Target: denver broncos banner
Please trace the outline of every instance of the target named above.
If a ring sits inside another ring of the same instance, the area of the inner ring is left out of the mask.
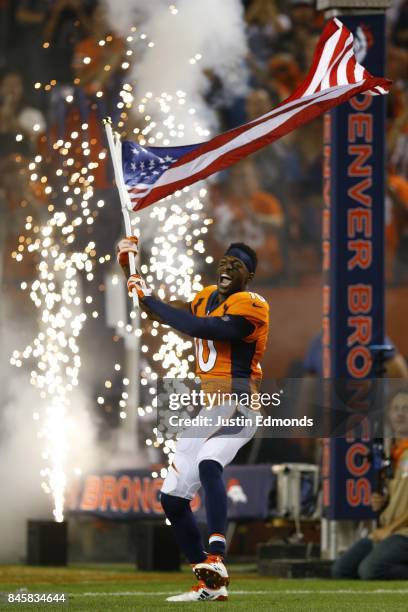
[[[324,124],[323,215],[323,265],[324,277],[323,300],[323,378],[350,379],[349,395],[346,402],[350,412],[350,419],[355,419],[368,408],[375,383],[370,349],[370,345],[384,343],[384,290],[383,251],[384,215],[384,127],[385,105],[383,96],[360,94],[326,115]],[[370,500],[373,480],[373,471],[370,458],[372,431],[354,431],[347,427],[347,437],[325,439],[323,453],[323,504],[327,518],[339,520],[371,518]],[[346,27],[352,31],[358,44],[355,53],[358,62],[381,73],[384,68],[385,19],[383,15],[343,17]],[[335,409],[333,397],[329,391],[326,398],[328,411],[335,420]]]
[[[152,470],[124,470],[120,471],[86,474],[72,486],[67,499],[67,510],[72,513],[83,513],[114,520],[163,518],[163,512],[160,502],[160,490],[163,478],[152,478]],[[229,520],[240,519],[265,519],[269,513],[269,497],[275,486],[275,476],[270,465],[257,465],[255,466],[230,466],[225,469],[224,476],[226,484],[228,500],[228,516]],[[198,520],[202,516],[204,521],[204,511],[201,490],[191,502],[192,510],[197,513]]]

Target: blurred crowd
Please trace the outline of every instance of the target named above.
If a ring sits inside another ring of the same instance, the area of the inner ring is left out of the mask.
[[[18,229],[20,216],[26,218],[27,210],[33,209],[37,218],[49,203],[46,193],[46,181],[31,181],[26,161],[35,155],[46,168],[45,177],[53,170],[53,150],[58,139],[65,140],[79,129],[86,130],[87,148],[73,142],[70,152],[79,171],[86,156],[94,162],[94,188],[106,194],[112,187],[109,165],[100,155],[104,143],[100,120],[106,113],[120,120],[119,92],[129,67],[126,55],[126,42],[108,26],[103,4],[93,0],[0,0],[0,198],[3,218],[13,218],[13,227]],[[218,256],[228,241],[238,239],[248,242],[258,251],[260,263],[259,282],[274,285],[306,283],[321,270],[322,120],[315,120],[221,174],[211,190],[212,215],[215,221],[208,249]],[[324,23],[323,15],[316,10],[314,0],[246,0],[244,4],[248,49],[248,87],[246,96],[226,101],[216,91],[223,86],[214,79],[207,97],[217,105],[221,131],[258,117],[291,94],[302,80],[311,62],[312,54]],[[408,0],[396,0],[387,14],[387,75],[394,83],[387,101],[387,192],[386,211],[387,277],[388,283],[399,284],[408,278],[408,151],[407,140],[408,118]],[[24,248],[3,226],[5,252],[16,259]],[[28,261],[18,272],[13,266],[3,266],[5,280],[14,283],[27,274]],[[95,234],[95,240],[105,239],[106,228],[97,222],[89,233]],[[112,219],[115,229],[120,230],[120,225]],[[110,242],[115,239],[110,226]]]
[[[125,52],[124,40],[109,30],[103,6],[81,0],[1,0],[0,5],[0,204],[3,219],[2,238],[3,252],[2,280],[11,296],[19,291],[21,280],[29,280],[35,273],[36,257],[22,257],[30,247],[23,234],[26,222],[35,223],[34,233],[52,211],[64,209],[66,205],[63,186],[72,174],[71,166],[78,170],[77,182],[80,188],[86,187],[86,181],[91,179],[95,197],[108,197],[113,191],[109,162],[104,151],[105,143],[101,119],[110,113],[115,120],[120,112],[118,106],[120,87],[126,71],[122,68]],[[112,217],[78,232],[78,239],[106,245],[98,252],[110,252],[120,230],[121,218],[112,212]],[[95,222],[100,212],[96,210],[92,212]],[[86,176],[92,168],[92,179]]]

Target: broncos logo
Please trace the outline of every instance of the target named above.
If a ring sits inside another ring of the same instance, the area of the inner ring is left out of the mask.
[[[248,499],[241,485],[237,479],[230,479],[227,484],[227,494],[228,498],[232,500],[233,503],[247,503]]]
[[[372,33],[368,27],[363,24],[363,25],[358,26],[354,38],[354,52],[358,63],[362,63],[366,57],[368,49],[372,46],[374,42]]]

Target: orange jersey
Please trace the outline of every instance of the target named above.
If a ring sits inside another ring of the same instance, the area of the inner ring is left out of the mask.
[[[260,361],[265,351],[267,341],[269,325],[269,307],[265,299],[256,293],[245,291],[235,293],[231,295],[221,304],[212,303],[216,295],[217,287],[213,285],[205,288],[196,294],[191,304],[192,313],[201,317],[220,317],[232,315],[245,317],[254,327],[252,333],[243,339],[232,341],[226,341],[195,339],[196,347],[196,373],[203,381],[214,378],[235,379],[244,378],[256,382],[261,382],[262,372]]]

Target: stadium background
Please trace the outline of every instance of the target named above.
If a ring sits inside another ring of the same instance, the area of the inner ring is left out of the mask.
[[[81,362],[78,403],[83,407],[78,424],[86,430],[78,460],[67,479],[90,467],[109,467],[119,446],[124,417],[122,369],[112,376],[112,363],[123,364],[127,357],[124,338],[106,325],[106,274],[114,272],[114,244],[121,234],[121,220],[109,159],[99,154],[106,148],[100,117],[109,113],[129,139],[146,125],[143,115],[118,109],[119,93],[144,61],[124,35],[114,31],[111,14],[104,3],[63,0],[36,2],[3,0],[0,4],[0,68],[0,197],[2,221],[2,343],[5,360],[12,359],[1,371],[2,430],[1,473],[3,490],[7,491],[0,515],[2,530],[9,530],[1,561],[15,561],[24,559],[24,520],[51,515],[52,495],[46,496],[48,473],[40,474],[48,462],[41,444],[36,444],[39,392],[30,387],[30,363],[13,352],[31,341],[38,331],[38,314],[22,284],[30,285],[38,277],[39,252],[28,248],[48,217],[68,206],[63,188],[67,167],[60,163],[61,148],[72,149],[72,164],[80,173],[85,164],[94,164],[93,180],[82,184],[81,189],[92,186],[88,218],[94,219],[77,227],[75,243],[87,251],[92,265],[91,279],[81,279],[88,318],[78,339]],[[205,252],[216,261],[229,241],[244,240],[256,248],[260,262],[255,288],[271,303],[270,343],[263,367],[266,378],[297,377],[310,372],[305,358],[321,326],[322,118],[296,131],[218,176],[208,187],[204,213],[211,220],[205,238]],[[247,52],[236,74],[245,76],[247,88],[233,96],[216,71],[206,70],[205,104],[212,114],[210,130],[221,132],[259,116],[292,93],[304,76],[324,21],[312,2],[252,0],[243,4]],[[399,1],[387,11],[387,76],[394,82],[387,100],[386,287],[386,331],[403,357],[408,355],[407,311],[408,239],[408,205],[407,2]],[[265,440],[257,453],[257,462],[316,461],[319,454],[319,443],[306,440]],[[164,460],[161,451],[143,446],[151,434],[152,418],[143,412],[138,433],[144,461],[157,464]],[[200,256],[195,257],[203,285],[212,279],[213,265],[200,266]],[[153,239],[151,227],[145,236],[140,227],[143,248],[147,255]],[[76,130],[81,136],[67,148],[64,144]],[[136,101],[142,94],[136,85],[132,93]],[[146,405],[146,396],[140,393],[140,406]],[[29,491],[31,504],[23,503]],[[86,134],[81,133],[82,124],[87,123]],[[153,339],[149,351],[159,342]]]

